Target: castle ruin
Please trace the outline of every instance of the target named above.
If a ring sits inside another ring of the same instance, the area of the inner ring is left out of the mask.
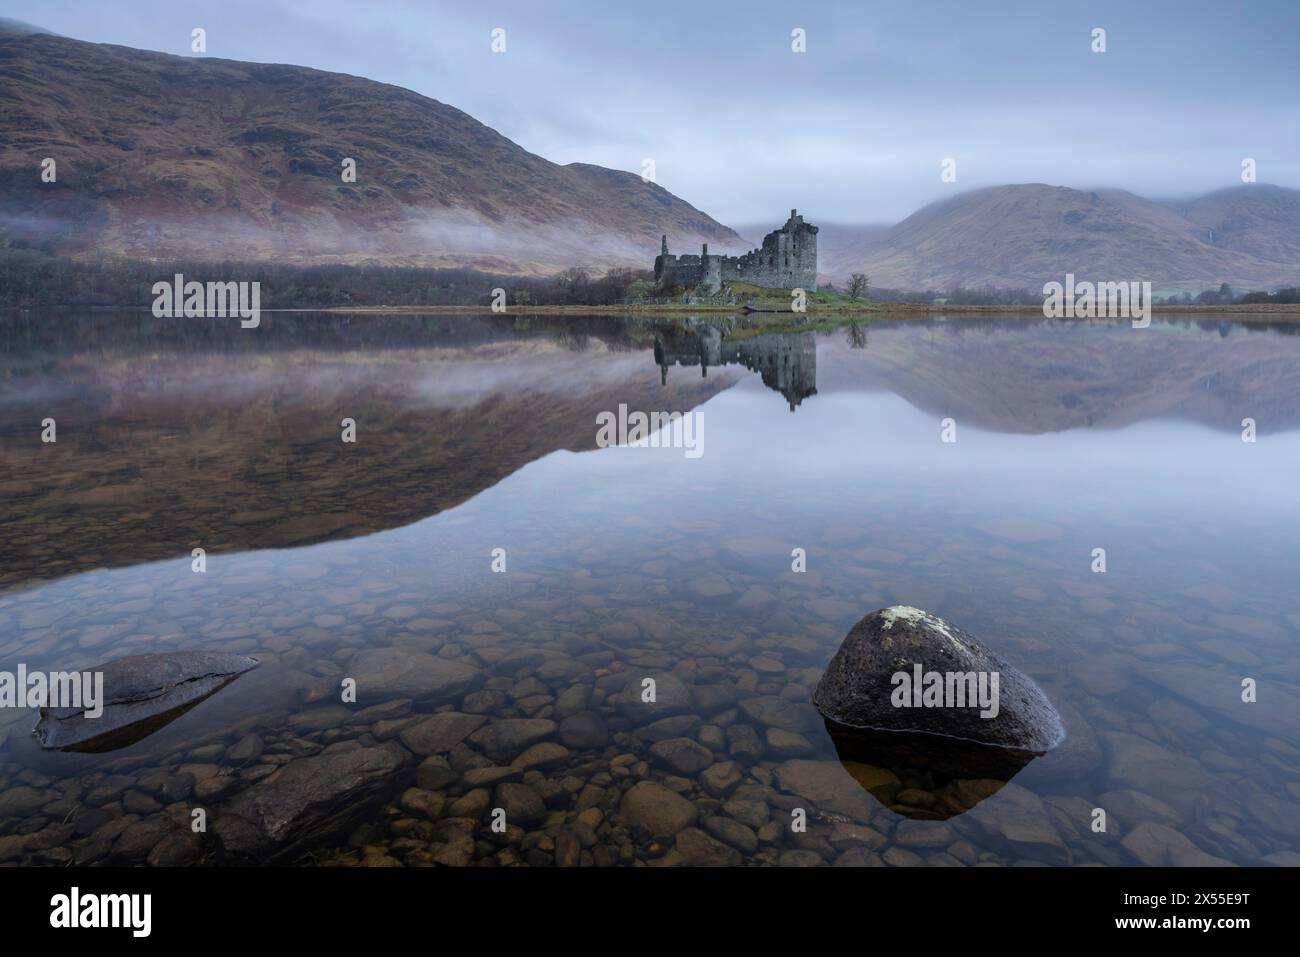
[[[660,255],[655,258],[654,271],[656,288],[663,290],[679,286],[696,294],[711,295],[721,291],[723,281],[739,281],[769,288],[815,290],[817,273],[817,227],[809,224],[792,208],[790,217],[782,227],[767,234],[759,248],[739,256],[711,255],[705,242],[700,255],[672,255],[668,251],[666,234],[662,239]]]

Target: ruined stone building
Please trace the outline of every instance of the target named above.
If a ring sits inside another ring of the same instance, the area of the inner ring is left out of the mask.
[[[713,294],[720,291],[724,280],[739,281],[770,288],[816,290],[818,227],[806,223],[792,208],[790,217],[782,227],[767,234],[759,248],[739,256],[709,255],[707,243],[703,244],[702,255],[685,254],[680,256],[669,254],[666,234],[662,239],[660,255],[655,259],[654,272],[657,289],[670,289],[676,286],[701,294]]]
[[[727,341],[715,327],[704,326],[697,333],[685,335],[662,334],[655,339],[654,356],[661,373],[661,383],[666,385],[669,367],[675,366],[698,367],[706,378],[710,367],[738,364],[757,373],[766,387],[783,395],[792,413],[804,399],[816,394],[816,340],[813,333],[768,334],[732,341]]]

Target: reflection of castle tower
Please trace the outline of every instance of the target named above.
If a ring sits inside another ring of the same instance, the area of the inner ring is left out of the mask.
[[[669,365],[700,366],[702,377],[707,377],[708,367],[724,364],[721,358],[721,331],[711,326],[703,326],[697,334],[657,336],[654,347],[655,361],[661,369],[661,384],[665,384]]]
[[[704,377],[709,366],[739,364],[758,373],[766,387],[783,394],[792,413],[803,399],[816,394],[816,339],[812,333],[771,334],[725,342],[719,329],[705,325],[695,334],[661,336],[656,338],[654,349],[655,362],[661,368],[661,383],[666,384],[668,367],[672,365],[690,366],[699,365]]]
[[[787,400],[791,413],[807,397],[816,394],[816,340],[812,333],[766,335],[738,342],[724,357],[724,361],[737,362],[758,373],[767,387],[781,393]]]

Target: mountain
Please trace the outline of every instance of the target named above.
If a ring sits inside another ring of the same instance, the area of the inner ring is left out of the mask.
[[[1300,263],[1300,191],[1264,184],[1251,184],[1224,189],[1193,200],[1172,205],[1179,214],[1206,230],[1206,241],[1216,246],[1241,252],[1266,260],[1292,264]]]
[[[678,250],[708,242],[719,251],[746,247],[734,232],[640,175],[583,164],[557,165],[524,149],[458,109],[393,85],[301,67],[175,56],[54,36],[11,22],[0,25],[0,230],[21,238],[48,240],[72,255],[106,252],[146,258],[277,259],[288,262],[362,262],[431,266],[464,266],[519,273],[545,274],[570,265],[649,267],[664,232]],[[56,160],[57,182],[42,183],[40,163],[45,156]],[[343,159],[356,160],[356,183],[342,182]]]
[[[1071,272],[1082,280],[1150,280],[1156,290],[1200,290],[1228,282],[1241,289],[1300,284],[1300,191],[1259,184],[1245,185],[1183,203],[1161,203],[1119,190],[1084,191],[1035,183],[974,190],[927,206],[881,234],[871,230],[839,247],[833,233],[818,245],[822,272],[838,283],[852,271],[868,272],[874,286],[910,290],[993,286],[1038,288]]]
[[[56,36],[27,25],[0,19],[0,237],[52,242],[59,251],[78,257],[111,254],[150,259],[211,259],[470,267],[498,273],[542,275],[573,265],[649,267],[665,232],[674,251],[686,251],[706,241],[716,253],[748,250],[778,223],[745,225],[738,233],[637,174],[577,163],[560,166],[527,151],[453,106],[392,85],[303,67],[174,56]],[[838,284],[857,271],[869,273],[874,287],[921,291],[961,286],[1040,287],[1071,272],[1082,280],[1150,280],[1159,293],[1216,288],[1222,281],[1245,290],[1300,284],[1300,191],[1261,184],[1242,185],[1190,200],[1161,203],[1118,190],[1083,191],[1039,183],[979,189],[936,202],[893,226],[819,223],[820,274]],[[57,162],[57,181],[41,182],[41,162],[47,156]],[[341,180],[344,158],[356,160],[356,182]]]
[[[42,34],[57,35],[40,27],[25,22],[10,18],[0,17],[0,33],[9,33],[18,35],[23,34]]]

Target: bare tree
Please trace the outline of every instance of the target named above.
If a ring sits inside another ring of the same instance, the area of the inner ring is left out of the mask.
[[[853,273],[850,278],[847,290],[847,295],[854,300],[864,299],[867,295],[870,281],[869,276],[863,273]]]
[[[555,278],[556,283],[562,291],[567,303],[576,304],[579,297],[591,283],[591,275],[589,271],[581,267],[574,266],[567,269],[558,274]]]

